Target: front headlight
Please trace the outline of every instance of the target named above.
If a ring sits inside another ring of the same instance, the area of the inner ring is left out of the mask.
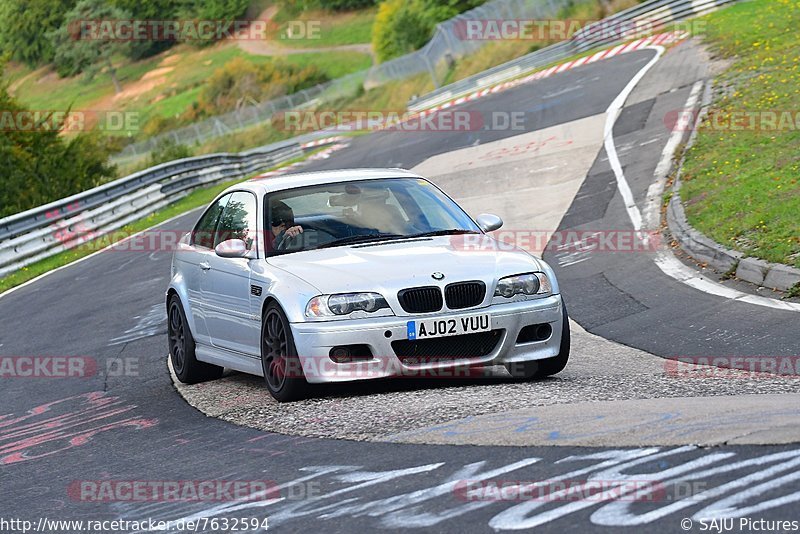
[[[308,303],[306,309],[306,317],[328,317],[348,315],[353,312],[358,311],[363,311],[368,313],[372,313],[381,309],[390,308],[385,299],[380,294],[374,293],[348,293],[344,294],[323,295],[312,298]]]
[[[509,298],[521,294],[528,295],[547,294],[552,291],[552,287],[546,274],[539,272],[506,277],[499,280],[495,292],[494,296]]]

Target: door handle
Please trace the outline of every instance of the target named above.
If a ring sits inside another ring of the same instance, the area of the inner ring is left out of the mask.
[[[210,263],[206,262],[201,262],[199,265],[200,268],[205,271],[206,271],[212,268],[211,267]]]

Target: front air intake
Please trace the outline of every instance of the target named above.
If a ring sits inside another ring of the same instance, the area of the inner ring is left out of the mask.
[[[437,286],[428,286],[426,287],[412,288],[401,290],[398,294],[398,299],[401,306],[407,313],[424,313],[435,312],[441,310],[443,306],[443,299],[441,291]]]
[[[449,309],[462,309],[477,306],[483,302],[486,291],[486,285],[481,281],[470,281],[466,282],[460,282],[448,284],[445,288],[445,299]]]

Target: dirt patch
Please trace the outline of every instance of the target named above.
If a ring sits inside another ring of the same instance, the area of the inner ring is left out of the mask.
[[[284,46],[273,40],[264,40],[236,39],[237,44],[241,50],[252,55],[269,56],[283,56],[295,54],[323,53],[328,52],[347,52],[368,54],[372,57],[374,63],[374,54],[371,44],[367,43],[311,48],[292,48]],[[275,5],[271,5],[259,15],[258,20],[269,21],[273,18],[278,11],[279,6]]]
[[[9,93],[13,95],[17,89],[30,79],[40,75],[44,73],[50,67],[43,67],[33,71],[9,85],[8,89]],[[36,83],[39,83],[38,79]]]
[[[44,84],[47,85],[55,83],[59,80],[59,76],[55,70],[51,70],[44,75],[37,79],[35,83],[38,85]]]
[[[161,66],[165,66],[172,65],[179,61],[183,55],[179,54],[172,54],[167,56],[158,64]]]
[[[178,55],[169,56],[159,63],[159,67],[144,74],[140,79],[125,86],[124,89],[113,97],[112,101],[117,102],[121,100],[135,100],[142,95],[165,83],[167,79],[166,75],[174,70],[174,67],[168,66],[163,66],[168,59],[172,64],[175,60],[171,58],[180,58]]]

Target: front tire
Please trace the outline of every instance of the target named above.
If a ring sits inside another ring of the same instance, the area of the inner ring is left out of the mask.
[[[220,366],[198,361],[195,356],[196,345],[192,335],[180,300],[177,295],[172,295],[168,304],[168,332],[169,350],[172,366],[176,376],[182,383],[191,384],[217,379],[221,377],[224,369]]]
[[[276,302],[271,302],[265,309],[262,321],[261,344],[261,357],[265,383],[271,395],[279,402],[288,402],[303,399],[308,395],[309,385],[304,376],[297,353],[288,319],[280,307]]]
[[[516,378],[529,379],[538,379],[554,375],[562,371],[567,364],[569,358],[571,346],[571,339],[568,315],[565,305],[562,300],[562,331],[559,352],[557,356],[545,359],[523,362],[515,362],[506,364],[506,368],[511,375]]]

